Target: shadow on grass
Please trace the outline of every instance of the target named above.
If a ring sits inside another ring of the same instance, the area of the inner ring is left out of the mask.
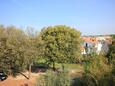
[[[43,63],[38,63],[33,66],[32,67],[32,72],[37,73],[42,72],[46,72],[47,70],[48,68],[49,70],[49,66],[47,64]]]

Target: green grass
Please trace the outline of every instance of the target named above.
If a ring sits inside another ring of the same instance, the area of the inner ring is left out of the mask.
[[[74,70],[79,69],[83,69],[83,66],[82,65],[73,63],[73,64],[66,63],[65,65],[64,63],[65,68],[67,69]],[[55,63],[55,67],[57,68],[61,68],[62,66],[62,64],[60,63]],[[45,60],[43,59],[39,59],[38,63],[45,63]],[[52,65],[49,66],[52,67]]]
[[[83,70],[83,66],[79,64],[64,64],[65,68],[71,70]],[[56,68],[61,68],[62,67],[61,64],[57,63],[56,64]]]
[[[82,66],[79,64],[66,64],[66,66],[70,69],[82,69]]]

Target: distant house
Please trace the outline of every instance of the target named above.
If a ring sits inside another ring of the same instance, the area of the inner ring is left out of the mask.
[[[99,36],[95,38],[100,42],[102,46],[101,47],[101,52],[103,53],[107,53],[109,49],[109,45],[112,44],[112,37],[107,35],[103,36]]]
[[[96,53],[99,55],[102,50],[102,44],[103,43],[99,42],[95,45],[96,49]]]
[[[98,54],[100,54],[100,52],[107,53],[109,49],[108,47],[110,43],[111,45],[112,41],[112,38],[109,36],[83,36],[80,38],[84,41],[83,42],[81,46],[81,54],[89,54],[93,51],[94,51]]]

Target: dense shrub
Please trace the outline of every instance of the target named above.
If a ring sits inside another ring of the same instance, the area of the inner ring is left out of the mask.
[[[68,77],[67,73],[64,72],[58,73],[50,71],[49,70],[46,74],[46,75],[41,76],[38,80],[37,84],[34,86],[70,86],[71,82],[69,77]]]
[[[93,58],[92,58],[84,64],[84,73],[82,79],[84,84],[87,84],[84,86],[109,86],[110,82],[111,84],[111,86],[113,86],[113,83],[111,82],[112,74],[111,76],[112,66],[110,65],[108,65],[108,61],[107,61],[106,57],[103,56],[103,55],[99,55],[97,56]]]

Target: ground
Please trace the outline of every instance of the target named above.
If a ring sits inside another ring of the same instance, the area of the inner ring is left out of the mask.
[[[31,78],[29,80],[24,77],[25,76],[20,75],[19,75],[15,78],[10,76],[5,80],[4,81],[0,81],[0,86],[35,86],[36,81],[39,76],[45,73],[31,73]],[[64,65],[68,68],[69,72],[69,75],[72,76],[81,76],[81,75],[83,71],[83,69],[81,65],[75,64],[66,64]],[[28,72],[27,72],[23,74],[27,75],[26,76],[28,76]],[[60,67],[58,64],[57,67]]]
[[[20,75],[15,78],[10,76],[5,80],[4,81],[0,81],[0,86],[35,86],[36,78],[38,78],[41,73],[31,73],[31,78],[29,80],[24,77],[25,76]]]

